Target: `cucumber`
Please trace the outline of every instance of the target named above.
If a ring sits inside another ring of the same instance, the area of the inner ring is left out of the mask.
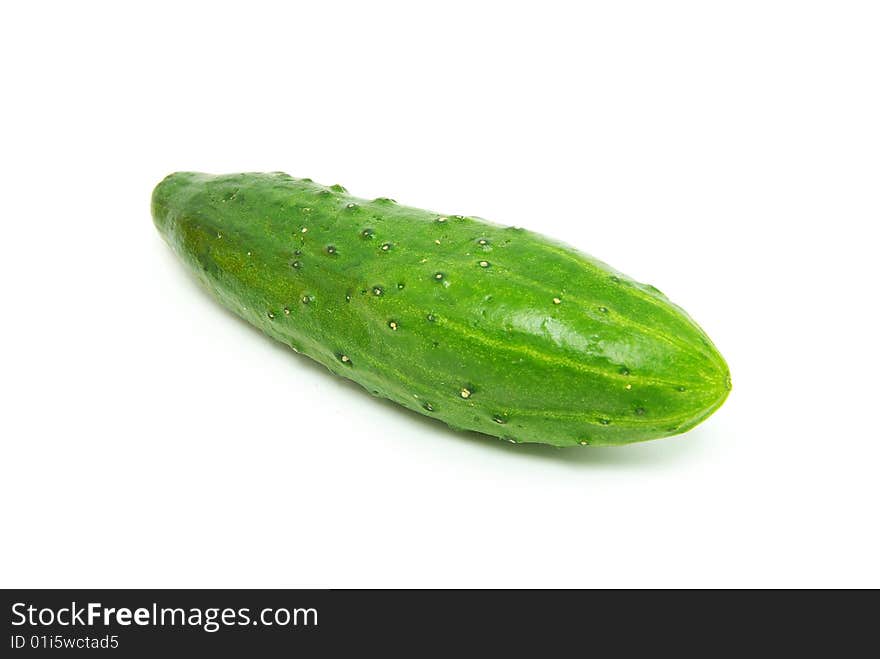
[[[341,185],[326,186],[280,173],[249,173],[218,176],[178,171],[162,180],[152,194],[152,216],[160,233],[205,286],[224,305],[272,337],[379,396],[457,428],[475,431],[516,443],[544,443],[558,446],[623,444],[679,434],[703,421],[725,401],[731,387],[728,366],[707,336],[687,314],[652,286],[638,283],[591,257],[532,232],[459,215],[445,215],[403,206],[388,198],[368,200],[351,197]]]

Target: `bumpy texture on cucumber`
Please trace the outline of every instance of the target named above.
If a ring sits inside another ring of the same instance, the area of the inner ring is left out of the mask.
[[[281,173],[251,173],[216,176],[181,171],[165,178],[152,193],[152,215],[164,238],[220,302],[267,334],[376,394],[459,429],[476,431],[511,441],[558,445],[616,445],[679,434],[701,422],[721,405],[731,389],[728,367],[705,333],[684,312],[653,287],[639,284],[591,257],[529,231],[491,224],[471,217],[439,214],[402,206],[387,197],[370,201],[352,197],[339,185],[328,187]]]

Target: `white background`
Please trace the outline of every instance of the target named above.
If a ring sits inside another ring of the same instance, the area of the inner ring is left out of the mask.
[[[474,586],[880,586],[877,307],[877,225],[880,214],[880,19],[872,2],[446,2],[440,3],[237,2],[21,3],[0,9],[2,220],[2,416],[0,585],[117,587]],[[148,212],[151,187],[174,170],[278,170],[346,186],[358,197],[392,196],[402,203],[524,226],[568,242],[663,290],[701,322],[730,364],[735,389],[725,406],[698,429],[681,437],[618,449],[525,447],[458,433],[372,398],[230,316],[201,291],[158,236]]]

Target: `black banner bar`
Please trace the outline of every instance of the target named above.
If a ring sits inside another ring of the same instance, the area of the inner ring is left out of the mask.
[[[591,654],[610,647],[618,653],[699,649],[711,655],[721,649],[751,651],[786,650],[805,642],[814,651],[825,646],[837,655],[875,627],[877,605],[861,606],[854,594],[834,592],[592,591],[486,591],[216,590],[2,590],[7,635],[2,656],[56,656],[68,652],[100,652],[112,656],[154,656],[158,653],[232,653],[238,656],[265,656],[268,652],[326,653],[350,649],[397,650],[416,657],[432,649],[535,648],[542,656],[576,646]]]

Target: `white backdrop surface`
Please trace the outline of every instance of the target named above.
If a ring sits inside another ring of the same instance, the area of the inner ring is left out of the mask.
[[[250,2],[32,3],[0,9],[3,99],[0,115],[3,233],[2,439],[0,443],[0,585],[122,587],[443,586],[879,586],[877,383],[877,222],[880,217],[880,24],[876,2],[489,3],[473,1],[433,3]],[[579,247],[639,280],[653,283],[690,312],[712,337],[731,367],[734,389],[726,405],[701,427],[681,437],[617,449],[554,450],[459,433],[374,399],[237,320],[202,293],[161,240],[148,216],[151,188],[175,169],[222,172],[274,170],[345,186],[354,194],[528,227]]]

